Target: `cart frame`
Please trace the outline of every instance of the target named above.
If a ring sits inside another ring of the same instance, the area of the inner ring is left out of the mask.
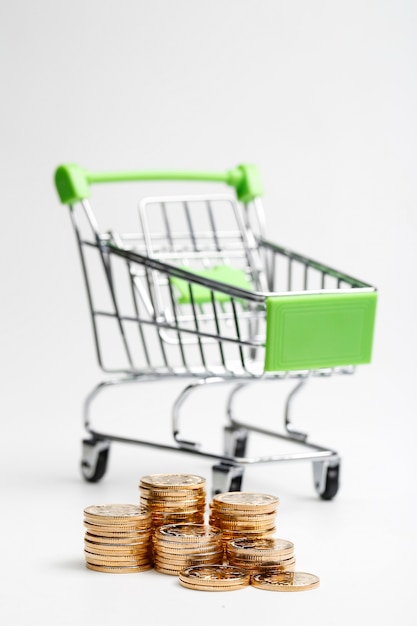
[[[106,473],[110,442],[134,444],[197,455],[214,460],[212,493],[240,490],[245,467],[252,464],[294,461],[312,461],[315,490],[322,499],[332,499],[339,490],[340,456],[335,450],[310,442],[307,435],[293,428],[290,414],[293,399],[309,379],[337,374],[353,374],[357,364],[370,363],[377,295],[375,287],[305,256],[271,242],[265,238],[265,220],[260,199],[262,188],[257,170],[253,165],[244,165],[224,173],[178,172],[132,172],[92,173],[73,164],[60,166],[54,176],[61,203],[68,205],[77,241],[90,311],[98,365],[110,377],[93,387],[84,403],[84,427],[89,436],[83,440],[81,467],[84,479],[95,483]],[[91,424],[92,405],[99,395],[111,387],[159,381],[165,379],[184,380],[185,385],[172,408],[172,445],[146,439],[133,439],[102,431]],[[101,231],[88,199],[91,184],[141,180],[195,180],[224,183],[234,188],[238,200],[226,196],[167,196],[144,199],[140,206],[142,232],[138,235]],[[206,450],[201,444],[183,437],[180,428],[181,409],[190,395],[203,386],[231,384],[226,407],[227,423],[224,428],[224,449],[222,453]],[[250,384],[283,380],[294,380],[294,385],[286,400],[282,431],[271,430],[241,421],[236,415],[234,404],[236,396]],[[103,319],[115,322],[127,360],[124,366],[108,367],[103,357],[99,322]],[[247,440],[251,431],[296,445],[304,451],[283,454],[247,456]],[[212,272],[213,263],[234,257],[244,260],[244,271],[255,287],[220,280]],[[189,207],[194,201],[206,207],[212,228],[209,233],[213,240],[202,252]],[[96,305],[88,254],[91,250],[98,257],[111,304],[105,309]],[[178,245],[169,221],[167,208],[179,202],[187,218],[187,245]],[[214,227],[214,203],[219,203],[221,214],[229,206],[238,226],[225,246],[221,242],[224,233]],[[146,215],[153,206],[161,207],[165,236],[154,250]],[[126,269],[132,298],[129,312],[122,308],[115,264]],[[135,364],[127,328],[133,325],[138,329],[143,363]],[[275,290],[277,268],[283,261],[286,265],[286,289]],[[162,362],[157,365],[152,361],[156,343],[151,346],[144,337],[149,330],[154,331]],[[199,271],[180,263],[182,258],[202,260],[210,267]],[[293,286],[293,266],[301,268],[301,286]],[[304,348],[306,332],[317,337],[310,348]],[[88,226],[91,236],[85,236],[80,223],[80,213]],[[186,355],[190,349],[199,362],[197,366]],[[174,345],[177,356],[175,362],[167,355]],[[209,359],[214,348],[217,355],[216,367]],[[235,363],[227,355],[229,350],[238,355]],[[315,278],[314,286],[309,285],[312,272]],[[300,328],[304,333],[302,343],[299,338]],[[182,301],[178,299],[178,289],[182,290]]]

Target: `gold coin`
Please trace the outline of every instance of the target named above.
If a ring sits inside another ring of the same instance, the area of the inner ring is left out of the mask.
[[[203,507],[197,502],[187,504],[183,503],[164,503],[155,503],[151,504],[149,508],[151,509],[153,516],[156,513],[164,513],[173,515],[180,514],[184,515],[188,515],[201,512],[206,507]]]
[[[85,517],[91,517],[95,519],[99,518],[101,520],[105,518],[106,524],[119,523],[122,523],[125,519],[128,524],[136,520],[149,519],[149,510],[142,505],[128,504],[100,504],[86,507],[84,510]]]
[[[319,578],[315,575],[303,572],[276,572],[266,571],[264,572],[255,574],[251,576],[251,584],[256,587],[267,590],[283,592],[292,592],[308,590],[317,588],[319,585]]]
[[[222,592],[233,591],[245,588],[249,585],[246,582],[227,587],[228,586],[221,586],[199,585],[179,578],[179,584],[185,588],[193,590],[207,592]]]
[[[272,527],[272,528],[261,531],[255,530],[249,531],[249,530],[238,532],[240,531],[232,531],[225,529],[221,529],[222,531],[223,539],[226,545],[227,541],[239,538],[246,538],[250,537],[254,539],[262,538],[266,538],[273,537],[276,531],[276,527]]]
[[[198,552],[185,554],[168,554],[164,552],[157,551],[154,553],[154,557],[155,561],[161,561],[173,563],[178,563],[187,561],[191,560],[200,561],[204,561],[208,562],[210,560],[213,562],[218,561],[220,557],[220,563],[223,559],[223,550],[212,550],[214,551],[202,553]]]
[[[139,566],[112,566],[98,565],[86,562],[86,567],[91,570],[95,571],[108,573],[123,574],[136,573],[146,571],[152,569],[152,564],[147,564]]]
[[[251,558],[247,557],[239,557],[235,555],[231,554],[226,554],[226,558],[230,564],[238,566],[242,566],[246,565],[249,567],[253,567],[266,566],[275,564],[280,566],[282,565],[295,563],[295,558],[293,555],[288,558],[282,559],[278,557],[277,558],[269,557],[255,557]]]
[[[180,499],[194,498],[197,497],[205,498],[207,493],[204,487],[202,488],[191,489],[187,488],[177,489],[173,488],[171,489],[152,487],[153,488],[140,485],[139,490],[141,494],[141,498],[152,500],[157,498]]]
[[[206,541],[216,538],[221,538],[221,530],[212,526],[200,524],[188,524],[176,524],[164,525],[155,530],[154,537],[159,537],[165,541],[184,542],[192,542],[204,540]]]
[[[271,573],[272,571],[277,572],[286,571],[295,572],[296,560],[294,559],[288,562],[277,563],[271,562],[273,563],[263,563],[259,565],[253,569],[253,573]]]
[[[183,474],[170,473],[166,474],[153,474],[142,477],[139,484],[146,487],[157,488],[174,489],[179,487],[183,489],[201,489],[206,483],[206,479],[200,476],[191,474]]]
[[[155,521],[162,520],[165,524],[184,523],[199,523],[197,522],[193,522],[188,520],[199,519],[204,519],[204,512],[200,510],[190,511],[191,512],[175,511],[170,512],[158,511],[154,512],[153,519],[153,524]]]
[[[194,544],[183,546],[175,544],[174,546],[168,544],[164,544],[157,542],[153,542],[154,550],[160,554],[173,555],[185,555],[198,553],[202,554],[206,554],[215,551],[224,551],[222,541],[210,544]]]
[[[200,497],[193,498],[186,498],[188,499],[180,498],[171,499],[167,498],[154,498],[145,500],[144,498],[140,498],[142,502],[146,501],[146,505],[149,509],[151,511],[159,507],[162,508],[175,508],[180,509],[184,507],[191,508],[196,507],[200,507],[205,506],[205,499]]]
[[[267,494],[235,491],[236,492],[227,492],[214,495],[212,500],[212,504],[221,508],[228,508],[233,507],[236,509],[242,509],[246,511],[255,510],[261,510],[265,509],[276,508],[279,503],[279,499],[275,496]]]
[[[209,522],[214,526],[216,526],[222,529],[231,530],[243,531],[248,530],[260,530],[269,529],[274,526],[274,521],[269,521],[261,523],[257,522],[251,523],[246,521],[244,522],[237,520],[233,522],[226,522],[219,518],[216,519],[210,516]]]
[[[100,536],[87,532],[83,535],[85,540],[98,545],[109,546],[118,546],[120,547],[124,545],[131,546],[142,546],[150,544],[152,540],[152,531],[150,531],[145,535],[141,536],[117,537],[112,537]]]
[[[248,561],[244,561],[233,559],[227,559],[227,562],[231,565],[247,570],[254,574],[255,573],[267,572],[269,573],[274,572],[274,573],[282,571],[295,571],[295,559],[290,559],[284,562],[277,561],[261,562]]]
[[[263,523],[268,521],[275,520],[277,516],[275,511],[260,515],[256,514],[243,514],[240,510],[236,509],[229,513],[210,507],[209,510],[209,514],[211,517],[220,519],[227,523],[235,522],[237,521],[255,523]]]
[[[148,560],[127,562],[123,561],[100,561],[94,558],[90,558],[85,561],[90,565],[110,567],[142,567],[147,566],[152,564],[152,561]]]
[[[124,527],[116,526],[112,527],[93,524],[89,523],[88,521],[84,521],[83,524],[87,531],[88,532],[97,536],[105,537],[124,538],[135,537],[139,537],[144,536],[141,534],[151,531],[153,526],[149,525],[144,529],[133,527],[126,527],[122,529]]]
[[[248,572],[240,568],[224,564],[218,565],[196,565],[183,569],[180,574],[180,579],[186,582],[194,582],[194,584],[203,585],[233,586],[235,584],[249,584],[250,576]]]
[[[120,562],[121,564],[132,565],[144,561],[144,562],[149,560],[149,556],[147,554],[137,555],[127,554],[129,555],[109,554],[99,554],[91,552],[85,549],[84,550],[85,559],[89,561],[96,562],[106,562],[106,564],[112,564],[112,562]]]
[[[229,541],[227,544],[227,549],[236,554],[241,554],[247,556],[252,555],[256,556],[260,555],[264,556],[268,554],[279,555],[292,554],[294,551],[294,544],[290,541],[278,538],[263,538],[257,539],[242,537]]]
[[[148,546],[131,547],[121,546],[105,546],[84,541],[84,547],[87,551],[95,554],[110,555],[116,555],[118,554],[127,556],[128,555],[142,555],[147,553],[149,548]]]
[[[182,567],[178,567],[173,569],[168,569],[164,567],[161,565],[154,564],[154,568],[157,572],[162,574],[174,576],[178,576],[179,573]]]
[[[108,523],[103,517],[102,519],[85,516],[83,522],[93,526],[98,527],[111,532],[132,532],[140,530],[145,530],[151,527],[152,521],[152,512],[150,511],[148,520],[133,520],[129,521],[126,517],[126,521],[122,520],[117,522],[112,522]]]

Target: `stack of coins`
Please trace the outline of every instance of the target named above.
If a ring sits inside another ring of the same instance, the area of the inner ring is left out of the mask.
[[[226,548],[226,558],[228,563],[249,571],[253,574],[265,571],[294,571],[295,567],[294,544],[287,540],[276,538],[257,538],[255,539],[243,538],[227,541]]]
[[[152,558],[152,518],[151,513],[146,507],[132,504],[100,504],[90,506],[84,509],[84,526],[86,530],[84,537],[84,553],[87,568],[96,571],[112,573],[133,573],[148,570],[153,567]]]
[[[250,585],[250,575],[247,571],[225,564],[220,565],[203,565],[191,566],[182,570],[179,575],[179,581],[182,586],[190,589],[204,591],[229,591],[241,589]]]
[[[155,569],[163,574],[178,575],[182,569],[192,565],[202,564],[222,564],[224,551],[221,530],[202,524],[172,524],[157,527],[154,531],[153,540],[153,557]]]
[[[210,505],[209,523],[222,530],[225,549],[227,541],[243,537],[254,538],[263,538],[272,536],[276,530],[276,517],[279,500],[276,496],[261,493],[243,492],[234,491],[214,495]]]
[[[318,588],[320,583],[319,577],[313,574],[302,572],[288,572],[276,571],[274,572],[267,571],[251,575],[251,585],[258,588],[270,591],[287,592],[293,592],[309,590]]]
[[[139,484],[140,496],[140,503],[148,508],[152,514],[152,520],[154,528],[164,525],[180,523],[190,523],[203,524],[205,520],[206,502],[206,479],[200,476],[189,474],[154,474],[142,477]]]

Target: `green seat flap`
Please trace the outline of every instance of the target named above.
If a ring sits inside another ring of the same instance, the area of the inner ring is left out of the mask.
[[[208,269],[196,270],[185,267],[181,268],[198,276],[223,283],[232,286],[246,290],[251,291],[253,288],[244,271],[227,265],[219,265]],[[195,303],[200,305],[211,302],[211,290],[205,286],[172,276],[170,278],[171,284],[175,287],[177,294],[177,301],[181,304],[191,304],[190,288],[190,284],[192,289],[192,296]],[[220,303],[229,301],[230,297],[225,293],[218,291],[214,291],[214,298]]]

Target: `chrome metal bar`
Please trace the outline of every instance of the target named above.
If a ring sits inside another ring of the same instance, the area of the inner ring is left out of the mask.
[[[219,241],[219,237],[216,226],[213,211],[210,200],[209,199],[206,203],[209,218],[210,224],[212,228],[212,235],[216,249],[218,252],[222,250],[221,249]]]
[[[197,337],[202,363],[205,368],[207,367],[203,348],[201,338],[201,333],[199,328],[198,317],[196,311],[193,293],[192,287],[191,283],[188,285],[189,289],[189,293],[191,306],[194,314],[195,334]]]
[[[221,360],[222,364],[226,369],[226,363],[223,349],[222,340],[220,339],[221,335],[220,330],[220,326],[218,317],[216,309],[216,303],[214,295],[214,293],[212,290],[211,295],[211,302],[213,310],[215,325],[217,333],[217,335],[219,338],[218,343]]]
[[[130,366],[133,367],[133,362],[130,349],[128,344],[120,314],[116,294],[113,285],[110,262],[110,254],[106,258],[105,249],[100,244],[97,238],[97,247],[102,263],[103,268],[106,276],[112,303],[116,316],[121,337],[127,360]],[[81,205],[87,216],[93,216],[89,202],[86,200],[82,200]]]
[[[296,430],[293,427],[290,420],[290,406],[293,399],[296,393],[306,384],[307,376],[300,380],[292,391],[288,394],[285,407],[284,418],[284,423],[286,432],[294,439],[301,441],[306,441],[307,437],[307,434]]]
[[[94,313],[94,306],[92,292],[91,290],[86,260],[84,255],[83,246],[83,241],[81,237],[80,229],[74,206],[70,205],[70,216],[78,245],[84,283],[86,290],[91,322],[92,324],[95,350],[98,363],[102,370],[104,367],[98,330]]]
[[[182,390],[173,405],[172,412],[172,434],[176,442],[180,444],[182,447],[194,449],[198,449],[201,444],[187,440],[182,439],[180,436],[179,422],[180,416],[180,410],[186,400],[191,394],[195,390],[203,386],[213,384],[220,384],[226,381],[222,378],[218,378],[212,377],[211,378],[201,379],[190,384]]]
[[[174,318],[176,327],[179,328],[178,320],[177,315],[177,306],[174,298],[172,286],[171,282],[169,280],[168,284],[169,286],[169,290]],[[187,363],[186,361],[184,348],[180,331],[178,329],[177,333],[178,343],[183,364],[186,369],[187,367]]]
[[[199,250],[196,239],[191,216],[189,208],[189,204],[188,202],[184,202],[184,208],[187,224],[189,228],[189,233],[194,251],[198,252]]]
[[[196,330],[170,324],[161,320],[154,320],[134,317],[132,316],[122,316],[123,321],[138,322],[145,325],[157,327],[161,329],[170,330],[174,332],[180,332],[189,334],[197,337],[210,339],[215,342],[220,339],[222,342],[226,342],[240,344],[243,346],[249,346],[260,347],[263,345],[261,340],[251,341],[244,339],[239,339],[225,335],[220,337],[216,334],[205,332],[200,329]],[[101,311],[96,311],[95,316],[113,317],[117,316],[113,313]]]
[[[313,461],[330,460],[335,463],[340,457],[337,452],[308,443],[304,444],[312,451],[308,452],[290,453],[272,455],[244,457],[232,456],[228,456],[213,452],[207,451],[198,447],[194,447],[192,442],[180,442],[177,446],[146,440],[136,439],[118,436],[103,432],[94,430],[89,430],[90,434],[94,437],[110,441],[152,447],[161,450],[177,452],[181,452],[228,463],[235,465],[247,465],[302,461]]]
[[[166,204],[165,202],[161,202],[161,209],[165,226],[166,230],[166,236],[168,240],[169,244],[171,248],[172,249],[174,245],[174,241],[172,236],[170,224],[168,218]]]

